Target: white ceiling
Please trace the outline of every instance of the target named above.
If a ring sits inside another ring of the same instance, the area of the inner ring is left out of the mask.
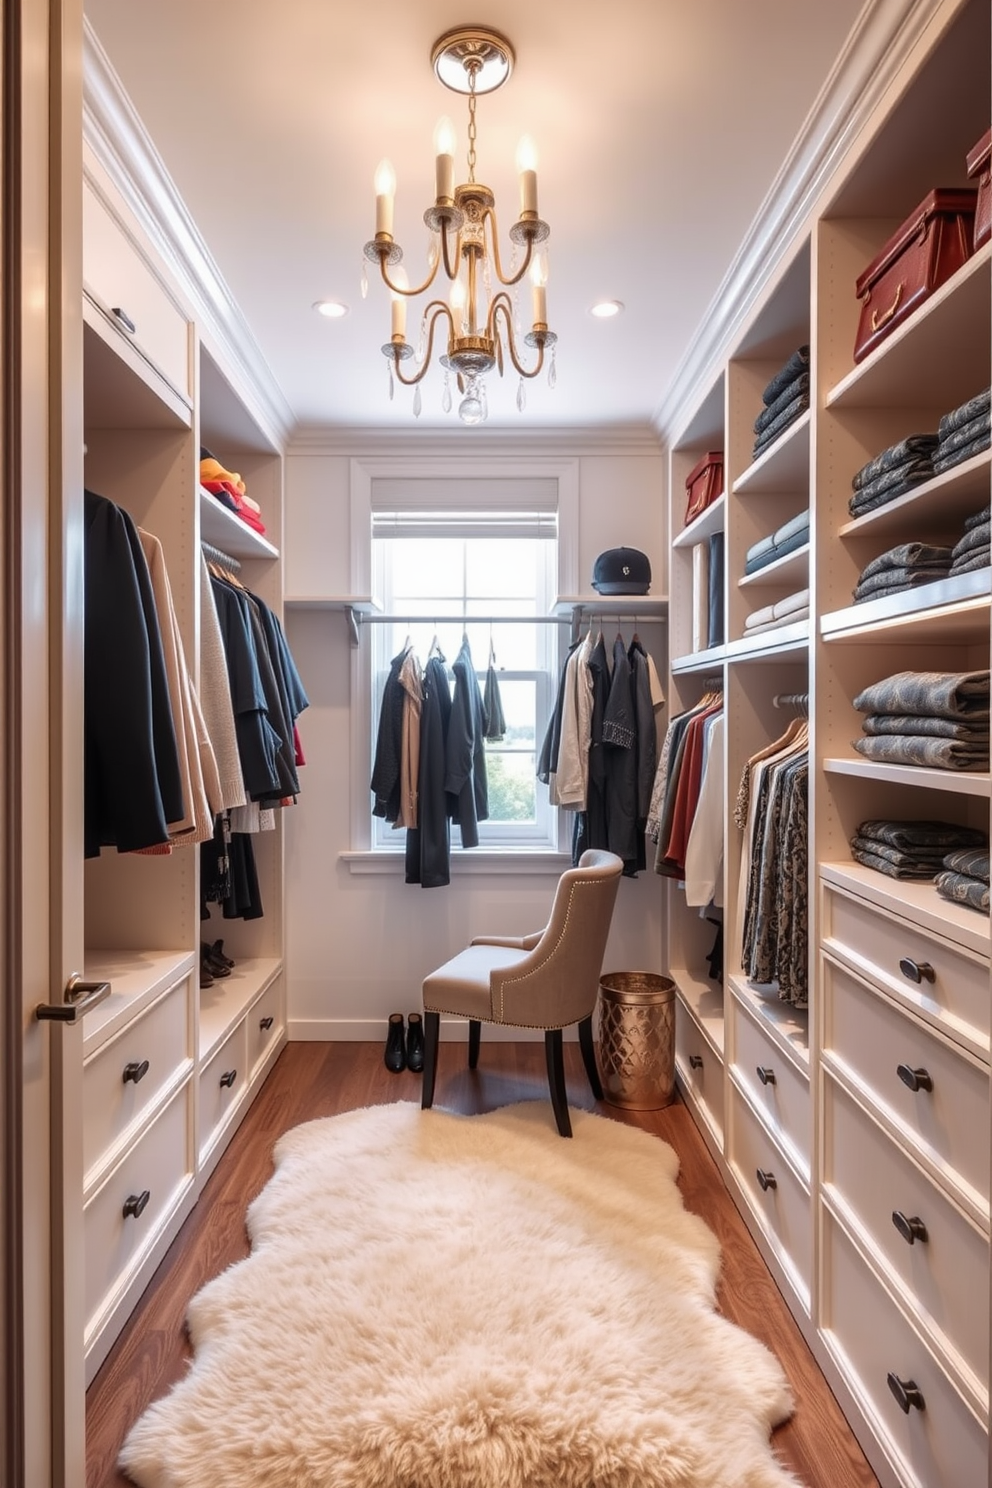
[[[434,78],[429,55],[436,36],[467,19],[504,31],[516,49],[516,69],[502,91],[480,99],[477,178],[495,188],[504,244],[518,199],[513,160],[518,136],[529,132],[539,148],[540,213],[550,222],[548,321],[559,336],[557,388],[541,379],[527,385],[526,426],[644,423],[658,406],[861,8],[861,0],[499,0],[467,8],[453,0],[381,0],[370,6],[310,0],[179,0],[135,6],[135,0],[86,0],[86,14],[227,282],[299,424],[413,426],[410,391],[402,390],[390,405],[382,346],[390,334],[387,292],[374,282],[364,303],[359,288],[363,243],[374,234],[373,170],[382,156],[391,158],[399,178],[395,229],[414,279],[427,251],[422,215],[433,196],[433,126],[442,112],[451,115],[459,134],[456,179],[465,179],[465,104]],[[521,427],[512,368],[502,384],[490,377],[490,425]],[[424,381],[422,425],[458,422],[440,411],[441,373],[431,370]],[[598,323],[587,311],[601,297],[619,298],[627,308],[617,320]],[[310,306],[325,296],[343,299],[350,308],[346,319],[326,322]]]

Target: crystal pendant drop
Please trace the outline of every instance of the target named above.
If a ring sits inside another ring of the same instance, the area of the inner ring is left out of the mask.
[[[426,326],[422,320],[421,324],[416,357],[418,364],[422,365],[424,361],[426,353]]]
[[[484,411],[482,399],[480,395],[480,387],[475,377],[469,377],[466,384],[465,394],[458,408],[459,417],[465,424],[476,425],[484,419]]]
[[[390,360],[387,364],[388,368],[389,382],[389,400],[393,402],[395,391],[395,386],[394,382],[392,362]]]
[[[549,388],[554,389],[557,381],[555,348],[552,348],[548,372],[548,384]]]
[[[526,406],[526,392],[523,378],[521,377],[518,384],[516,399],[516,404],[518,411],[522,413]]]
[[[446,369],[444,378],[442,400],[442,408],[445,413],[450,413],[452,405],[452,399],[449,374]]]
[[[479,384],[479,395],[482,412],[482,421],[488,420],[488,401],[485,381]]]
[[[369,284],[368,283],[367,264],[364,258],[362,262],[361,283],[361,296],[363,300],[367,298]]]
[[[418,384],[415,390],[413,402],[413,414],[415,418],[419,418],[422,410],[422,402],[420,385]]]

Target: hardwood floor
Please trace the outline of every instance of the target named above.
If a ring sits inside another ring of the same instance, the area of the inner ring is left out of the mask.
[[[184,1374],[190,1353],[183,1327],[187,1302],[204,1283],[248,1253],[244,1227],[245,1208],[270,1177],[272,1145],[284,1131],[300,1122],[365,1106],[401,1100],[420,1101],[420,1076],[385,1071],[380,1044],[289,1044],[207,1184],[198,1203],[155,1274],[130,1321],[87,1392],[87,1488],[127,1488],[129,1480],[116,1470],[116,1457],[127,1430],[144,1409]],[[774,1446],[781,1460],[809,1488],[877,1488],[877,1481],[767,1270],[686,1108],[678,1102],[658,1112],[632,1113],[592,1102],[577,1043],[564,1046],[569,1103],[648,1130],[672,1144],[681,1159],[680,1187],[687,1208],[702,1216],[719,1238],[724,1255],[719,1301],[723,1314],[764,1341],[778,1357],[791,1382],[797,1405],[793,1418],[775,1433]],[[440,1049],[435,1105],[468,1114],[528,1098],[547,1098],[543,1043],[484,1043],[478,1070],[467,1070],[465,1046],[445,1042]]]

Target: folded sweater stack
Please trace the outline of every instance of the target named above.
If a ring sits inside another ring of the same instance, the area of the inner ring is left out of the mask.
[[[750,635],[809,618],[809,589],[807,588],[790,595],[772,605],[766,606],[748,615],[744,622],[745,635]]]
[[[987,915],[990,911],[990,864],[988,846],[983,849],[965,849],[951,852],[943,859],[943,871],[936,876],[935,883],[939,895],[953,902],[964,905]]]
[[[992,390],[987,388],[974,397],[942,417],[938,426],[938,445],[933,458],[933,467],[937,475],[990,448],[990,402]]]
[[[990,552],[990,519],[992,508],[988,505],[965,520],[965,533],[952,550],[951,574],[963,573],[990,566],[992,559]]]
[[[200,484],[224,506],[260,535],[266,534],[259,504],[248,497],[245,484],[239,473],[229,471],[220,464],[207,448],[200,447]]]
[[[771,535],[760,540],[747,550],[745,558],[745,574],[751,574],[809,543],[809,512],[808,508],[785,523]]]
[[[934,478],[933,456],[939,442],[938,434],[922,433],[911,435],[886,449],[860,469],[852,480],[853,494],[849,501],[849,509],[853,517],[859,517],[892,501],[917,485]]]
[[[903,880],[935,880],[944,867],[948,853],[983,848],[987,855],[987,836],[980,830],[940,821],[897,821],[874,819],[860,823],[850,843],[853,859],[890,877]]]
[[[952,568],[952,549],[945,547],[933,546],[918,542],[899,544],[875,558],[863,569],[853,594],[855,603],[861,602],[933,582],[947,577]]]
[[[809,345],[803,345],[797,349],[769,382],[762,395],[763,408],[754,423],[755,440],[753,454],[755,459],[778,438],[809,406]]]
[[[966,673],[900,672],[867,687],[854,700],[854,708],[866,715],[861,725],[865,736],[853,742],[857,752],[872,760],[950,770],[987,770],[989,766],[989,670]]]

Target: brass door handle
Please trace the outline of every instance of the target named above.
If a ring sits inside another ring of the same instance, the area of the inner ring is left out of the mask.
[[[63,1002],[56,1004],[38,1004],[34,1013],[38,1020],[76,1024],[86,1012],[110,995],[113,986],[109,981],[87,982],[77,973],[71,976],[66,985]]]

